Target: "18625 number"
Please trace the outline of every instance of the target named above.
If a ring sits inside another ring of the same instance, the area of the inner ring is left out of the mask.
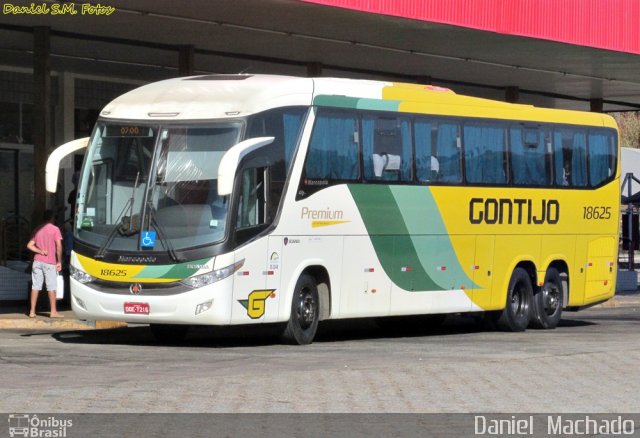
[[[607,220],[611,218],[611,207],[599,206],[583,206],[583,219],[590,220]]]

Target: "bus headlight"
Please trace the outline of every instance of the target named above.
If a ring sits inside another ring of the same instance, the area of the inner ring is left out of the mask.
[[[243,266],[244,262],[244,258],[232,265],[210,272],[187,278],[180,282],[192,288],[199,288],[222,280],[230,276]]]
[[[93,281],[95,278],[88,274],[82,270],[71,265],[70,266],[70,273],[71,277],[81,283],[87,283]]]

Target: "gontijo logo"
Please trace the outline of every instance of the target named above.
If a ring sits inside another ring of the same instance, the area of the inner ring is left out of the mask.
[[[266,303],[265,303],[268,298],[275,298],[275,289],[270,289],[266,290],[255,290],[250,293],[247,300],[237,300],[241,305],[247,309],[247,315],[252,319],[257,319],[263,316],[265,312],[266,307]]]
[[[9,430],[10,437],[20,436],[29,437],[40,437],[63,438],[67,436],[67,429],[72,427],[73,423],[71,419],[61,419],[54,416],[49,416],[45,418],[40,418],[36,415],[22,414],[11,414],[8,416]]]
[[[552,199],[543,199],[535,202],[531,199],[489,198],[472,198],[469,203],[469,220],[471,224],[478,224],[482,223],[489,224],[533,224],[537,225],[544,224],[557,224],[560,218],[560,204],[558,200]]]

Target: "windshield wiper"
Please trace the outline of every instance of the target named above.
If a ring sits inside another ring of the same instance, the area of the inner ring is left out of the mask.
[[[117,232],[125,236],[130,236],[136,233],[135,229],[135,223],[137,221],[138,232],[140,229],[139,215],[133,215],[133,208],[135,201],[135,195],[139,179],[140,173],[138,170],[135,180],[131,196],[123,208],[115,222],[114,226],[103,245],[102,244],[95,256],[96,259],[100,259],[104,258],[107,249],[114,239]],[[123,216],[127,210],[129,208],[129,216]]]
[[[162,242],[172,260],[176,263],[183,261],[183,259],[179,258],[172,245],[170,240],[166,236],[163,229],[158,222],[154,213],[154,208],[148,201],[147,203],[148,212],[149,218],[149,225],[153,224],[153,225],[157,232],[159,237]]]

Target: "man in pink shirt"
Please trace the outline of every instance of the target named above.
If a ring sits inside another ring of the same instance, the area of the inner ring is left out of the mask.
[[[62,237],[60,229],[53,224],[54,214],[50,209],[44,212],[44,224],[37,229],[32,238],[27,244],[27,248],[35,254],[33,263],[32,276],[31,306],[29,316],[31,318],[35,318],[36,305],[39,292],[45,282],[48,293],[51,307],[50,318],[62,318],[63,316],[57,312],[56,302],[57,272],[61,271],[62,253]]]

